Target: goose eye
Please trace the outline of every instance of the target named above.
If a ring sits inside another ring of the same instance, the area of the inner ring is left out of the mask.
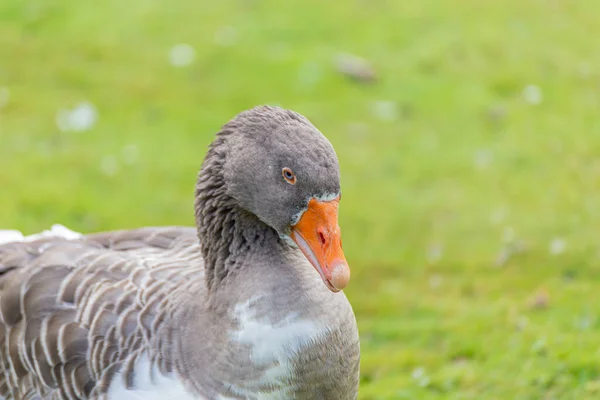
[[[296,177],[292,171],[288,168],[287,167],[282,169],[282,174],[285,180],[289,183],[293,185],[296,183]]]

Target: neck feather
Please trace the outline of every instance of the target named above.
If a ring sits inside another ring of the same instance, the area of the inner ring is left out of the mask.
[[[282,244],[276,231],[261,221],[253,214],[241,208],[236,200],[228,194],[223,175],[223,168],[227,155],[227,139],[232,134],[232,130],[223,130],[218,135],[216,140],[211,144],[198,178],[195,196],[195,218],[206,270],[206,283],[210,293],[215,291],[221,282],[232,277],[249,255],[261,249],[279,248]]]

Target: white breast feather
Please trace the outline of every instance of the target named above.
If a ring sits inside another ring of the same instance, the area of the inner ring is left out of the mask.
[[[162,375],[156,366],[151,364],[147,356],[142,356],[135,365],[134,370],[134,377],[133,388],[130,390],[125,387],[125,382],[122,373],[117,373],[113,378],[109,387],[108,396],[108,400],[205,400],[203,397],[192,395],[188,392],[182,382],[174,376],[170,376]]]
[[[266,372],[259,381],[254,383],[257,386],[267,386],[276,387],[280,386],[283,379],[292,375],[293,371],[291,361],[293,357],[311,342],[326,334],[327,330],[325,326],[319,325],[312,321],[300,318],[297,313],[290,314],[283,320],[275,324],[271,323],[268,317],[257,318],[253,305],[260,296],[256,296],[248,301],[235,306],[234,315],[240,326],[238,331],[232,333],[232,339],[244,345],[249,345],[252,350],[250,359],[260,367],[269,366]],[[283,387],[279,390],[265,394],[259,394],[256,399],[260,400],[288,398],[292,388]],[[244,396],[257,396],[256,392],[251,392],[240,388],[236,394]]]

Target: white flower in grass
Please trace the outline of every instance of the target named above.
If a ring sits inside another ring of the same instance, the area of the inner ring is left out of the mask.
[[[194,61],[196,56],[196,52],[195,48],[188,44],[183,43],[173,46],[169,52],[169,60],[172,66],[182,68],[191,65]]]
[[[537,105],[541,103],[543,99],[542,91],[540,87],[536,85],[531,84],[526,86],[523,90],[522,95],[525,101],[532,105]]]
[[[417,367],[412,373],[412,377],[420,387],[427,387],[430,383],[430,379],[427,375],[424,368],[422,367]]]
[[[98,114],[94,105],[89,102],[81,102],[72,109],[62,109],[58,111],[56,118],[57,127],[64,132],[81,132],[89,130],[94,126],[98,119]]]
[[[566,243],[564,239],[560,238],[555,238],[550,242],[549,249],[550,254],[554,255],[558,255],[563,253],[566,249]]]

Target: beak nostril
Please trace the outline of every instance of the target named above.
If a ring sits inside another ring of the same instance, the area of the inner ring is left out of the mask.
[[[320,242],[322,246],[325,246],[327,242],[327,240],[325,236],[321,230],[318,230],[318,234]]]

